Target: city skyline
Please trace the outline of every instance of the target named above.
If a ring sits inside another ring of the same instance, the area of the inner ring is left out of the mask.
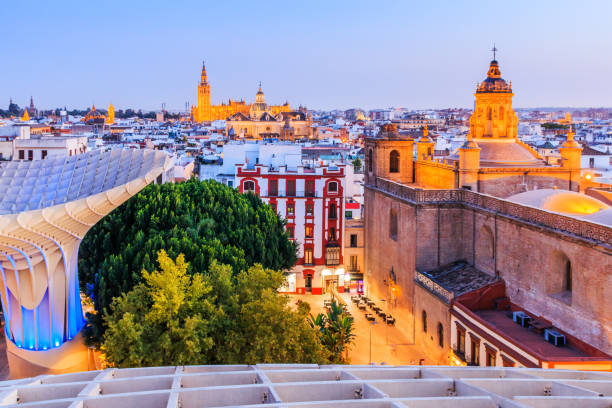
[[[223,5],[186,2],[172,8],[160,2],[122,4],[114,1],[96,9],[74,2],[63,2],[63,8],[46,4],[11,4],[4,7],[8,19],[0,29],[2,37],[15,39],[4,46],[4,54],[13,56],[0,69],[0,86],[7,104],[10,97],[23,108],[33,94],[37,108],[107,106],[110,101],[119,109],[131,108],[155,111],[163,102],[170,111],[184,110],[186,101],[194,106],[201,62],[206,61],[213,103],[242,98],[253,101],[260,80],[269,103],[280,104],[288,100],[292,106],[304,105],[314,109],[383,108],[392,106],[418,109],[455,107],[471,109],[476,82],[483,81],[491,55],[490,49],[496,44],[502,77],[513,82],[517,107],[611,107],[612,84],[592,80],[612,69],[612,58],[601,51],[611,45],[604,19],[612,9],[611,3],[593,1],[576,10],[570,2],[541,2],[529,5],[529,15],[523,14],[527,3],[519,2],[505,8],[471,2],[459,4],[446,2],[424,5],[386,3],[373,10],[365,2],[313,3],[288,9],[280,3]]]

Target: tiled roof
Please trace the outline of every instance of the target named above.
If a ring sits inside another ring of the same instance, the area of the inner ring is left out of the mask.
[[[446,289],[452,292],[457,296],[480,288],[488,285],[498,280],[498,278],[481,271],[464,261],[457,261],[427,272],[421,272]]]

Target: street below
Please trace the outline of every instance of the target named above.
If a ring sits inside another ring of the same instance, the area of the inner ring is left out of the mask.
[[[418,365],[422,359],[423,364],[427,364],[427,356],[416,346],[410,343],[408,338],[394,326],[387,324],[377,315],[374,324],[366,320],[365,313],[375,313],[368,307],[365,312],[361,310],[351,301],[349,293],[338,294],[346,304],[354,319],[354,327],[355,339],[349,350],[350,364],[358,365],[377,364],[400,365]],[[292,304],[299,300],[309,303],[311,307],[311,313],[315,316],[319,313],[325,313],[324,300],[329,300],[331,295],[290,295]],[[401,316],[393,316],[397,319],[401,319]]]

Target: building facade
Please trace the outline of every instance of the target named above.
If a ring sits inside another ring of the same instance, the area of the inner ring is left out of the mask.
[[[40,133],[34,133],[29,125],[18,125],[20,126],[5,127],[0,129],[0,160],[23,160],[27,161],[38,160],[57,157],[72,156],[77,154],[84,153],[88,150],[88,138],[85,136],[54,136],[50,134]]]
[[[335,290],[341,292],[350,287],[350,275],[345,274],[343,253],[344,237],[344,205],[345,171],[344,166],[320,166],[312,168],[305,167],[285,165],[276,166],[265,164],[237,164],[236,169],[236,187],[243,193],[252,192],[274,208],[287,222],[286,229],[290,238],[298,243],[298,260],[295,267],[288,273],[285,292],[301,294],[307,293],[322,294]]]
[[[314,136],[313,122],[311,117],[303,112],[297,111],[295,112],[282,112],[275,116],[267,112],[265,112],[258,116],[246,115],[240,112],[234,114],[227,118],[226,123],[226,135],[232,139],[240,138],[260,140],[266,138],[273,138],[285,141],[292,141],[298,139],[312,139]]]

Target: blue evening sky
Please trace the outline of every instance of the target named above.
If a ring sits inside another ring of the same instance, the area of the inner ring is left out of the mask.
[[[68,1],[29,0],[4,2],[0,9],[0,106],[6,108],[10,96],[22,107],[32,94],[38,107],[84,108],[94,103],[105,108],[111,100],[116,108],[159,109],[163,101],[170,110],[184,109],[186,100],[194,104],[202,59],[206,61],[213,103],[230,98],[252,100],[261,79],[268,103],[302,104],[315,109],[360,107],[368,109],[394,106],[413,108],[471,107],[476,82],[484,78],[491,56],[490,49],[495,41],[503,77],[513,83],[516,107],[555,106],[612,106],[612,1],[373,1],[181,1],[134,0]]]

